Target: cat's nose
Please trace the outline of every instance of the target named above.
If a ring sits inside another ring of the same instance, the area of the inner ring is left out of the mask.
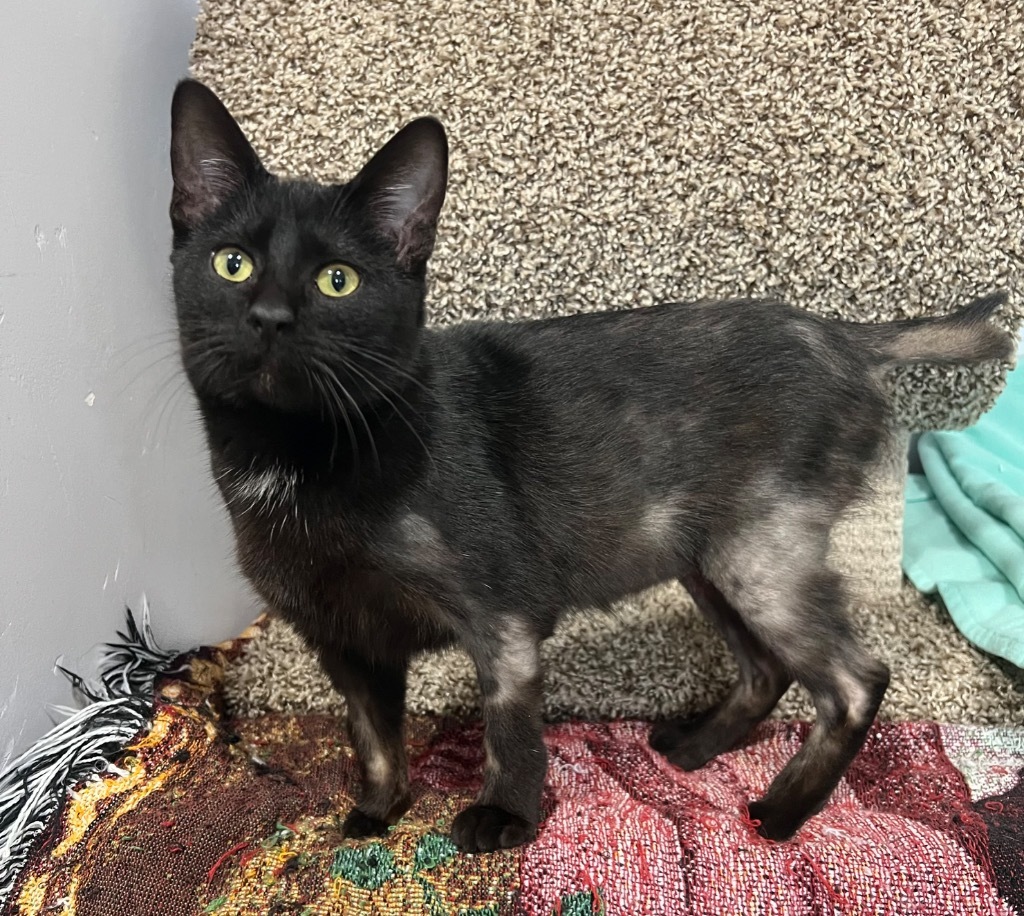
[[[291,310],[283,305],[264,302],[258,302],[251,307],[248,314],[248,322],[260,335],[265,341],[269,341],[294,323],[295,317]]]

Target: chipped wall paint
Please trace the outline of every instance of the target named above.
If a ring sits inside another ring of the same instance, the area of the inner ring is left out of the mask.
[[[123,619],[123,605],[146,592],[153,606],[156,636],[167,645],[183,646],[232,636],[254,615],[255,605],[233,571],[228,525],[214,498],[188,395],[177,378],[168,293],[169,105],[174,82],[186,73],[197,0],[144,4],[131,0],[37,0],[5,6],[0,58],[0,337],[0,764],[49,727],[45,703],[68,704],[71,690],[52,667],[58,655],[71,667],[88,670],[94,645],[114,636]]]

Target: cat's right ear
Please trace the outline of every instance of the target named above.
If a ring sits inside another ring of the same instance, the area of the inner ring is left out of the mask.
[[[412,270],[422,269],[431,253],[434,245],[439,214],[445,198],[448,170],[448,146],[445,130],[438,120],[428,117],[421,117],[407,124],[367,163],[349,185],[348,192],[351,202],[365,212],[377,234],[393,245],[400,266]]]
[[[209,88],[195,80],[188,79],[179,83],[173,96],[171,154],[173,188],[170,215],[176,233],[186,233],[208,217],[231,196],[263,173],[262,165],[242,131],[221,101]]]

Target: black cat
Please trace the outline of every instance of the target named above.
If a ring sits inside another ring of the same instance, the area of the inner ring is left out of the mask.
[[[364,772],[361,796],[344,824],[349,837],[380,833],[400,818],[410,801],[402,725],[407,666],[413,653],[459,642],[475,662],[482,696],[487,760],[480,797],[453,822],[452,837],[467,852],[515,846],[536,835],[545,773],[539,645],[566,610],[600,607],[677,576],[720,630],[739,660],[740,680],[719,706],[698,720],[660,722],[650,744],[679,767],[695,769],[742,740],[796,678],[811,692],[819,715],[810,737],[750,811],[764,837],[786,838],[824,804],[863,741],[889,682],[887,667],[865,653],[850,633],[843,580],[825,562],[831,528],[844,509],[865,491],[865,472],[886,434],[888,411],[878,378],[893,362],[1009,359],[1011,339],[984,321],[1003,299],[991,296],[950,317],[870,326],[829,322],[779,303],[740,301],[680,304],[520,323],[469,323],[444,329],[424,328],[425,275],[446,187],[448,145],[440,123],[424,118],[406,125],[347,185],[280,180],[266,172],[238,126],[213,93],[196,81],[184,81],[173,98],[173,268],[183,362],[201,407],[214,472],[234,524],[241,567],[267,602],[300,631],[348,702],[350,732]]]

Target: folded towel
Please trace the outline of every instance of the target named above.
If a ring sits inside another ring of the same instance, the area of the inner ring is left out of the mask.
[[[956,626],[974,645],[1024,668],[1024,361],[1008,375],[1007,386],[992,410],[974,426],[961,432],[931,432],[920,437],[919,452],[924,473],[907,476],[903,568],[910,579],[921,591],[940,594]]]

